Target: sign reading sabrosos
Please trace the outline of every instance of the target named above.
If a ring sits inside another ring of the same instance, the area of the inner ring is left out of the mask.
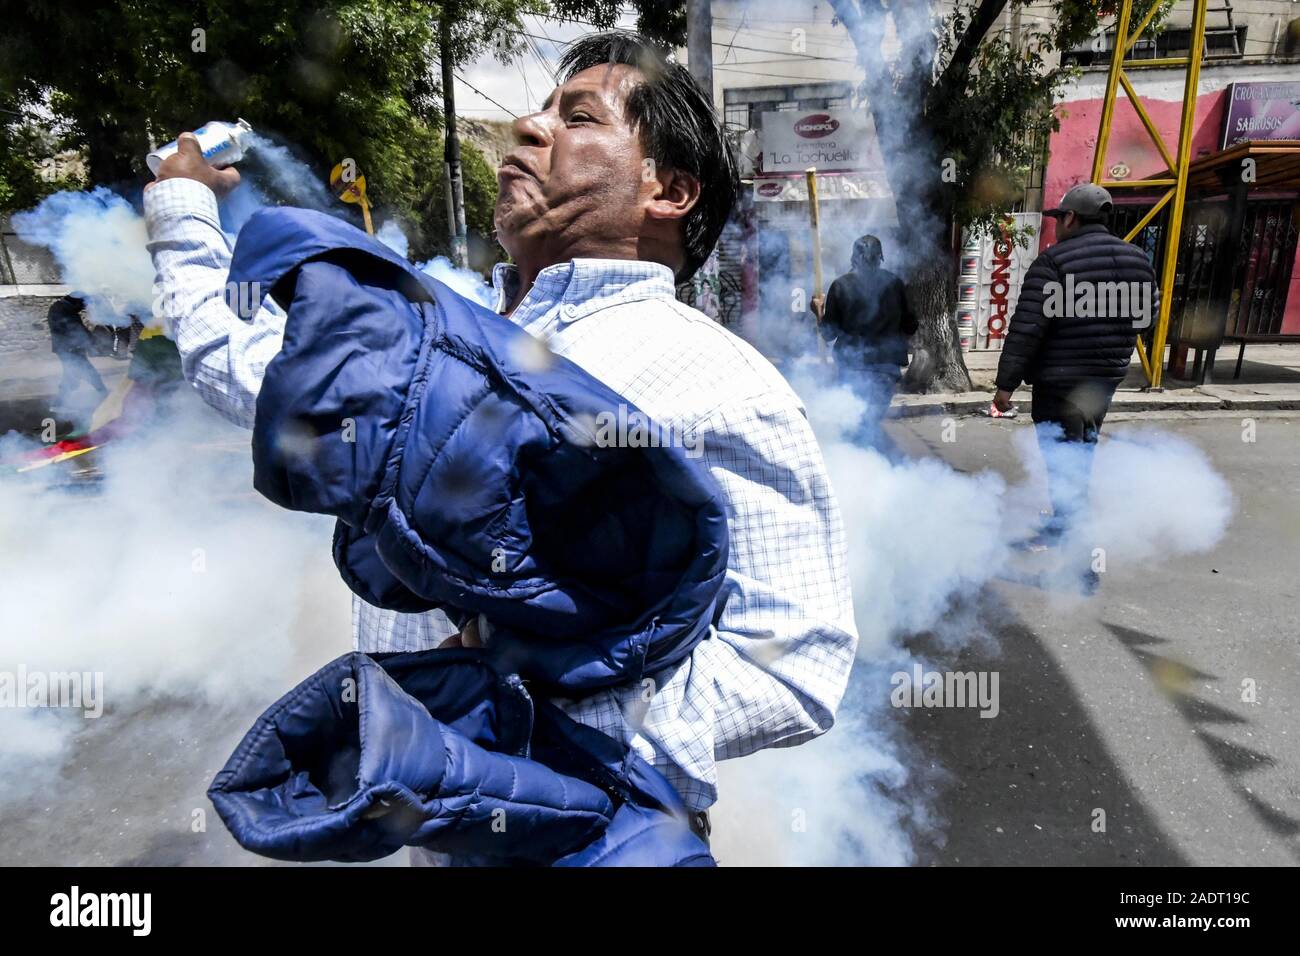
[[[1226,148],[1240,142],[1300,138],[1300,81],[1236,82],[1229,85],[1227,94],[1229,98],[1225,112],[1222,146]]]
[[[883,168],[873,126],[865,113],[846,109],[763,112],[761,119],[762,173],[799,172],[814,166],[821,172],[873,170]]]

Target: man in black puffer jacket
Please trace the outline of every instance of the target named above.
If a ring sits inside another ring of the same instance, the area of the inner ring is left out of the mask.
[[[1003,412],[1011,408],[1011,394],[1023,381],[1033,386],[1032,414],[1046,465],[1054,515],[1038,540],[1044,544],[1054,543],[1069,527],[1085,504],[1093,449],[1114,392],[1127,373],[1138,332],[1150,325],[1158,308],[1158,288],[1154,271],[1144,251],[1111,234],[1105,224],[1113,207],[1110,194],[1098,185],[1081,184],[1068,191],[1057,208],[1043,211],[1057,220],[1057,242],[1037,257],[1026,274],[999,361],[994,406]]]

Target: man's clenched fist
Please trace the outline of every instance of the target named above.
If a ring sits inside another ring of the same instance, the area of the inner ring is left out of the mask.
[[[240,183],[240,174],[235,168],[215,169],[204,160],[198,140],[193,133],[187,132],[179,135],[177,152],[163,160],[157,172],[155,180],[145,186],[146,191],[161,180],[180,178],[192,179],[207,186],[219,197],[226,195]]]

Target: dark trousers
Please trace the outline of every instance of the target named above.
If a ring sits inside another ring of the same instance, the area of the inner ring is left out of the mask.
[[[1093,457],[1101,428],[1115,386],[1098,386],[1084,385],[1057,388],[1034,384],[1031,414],[1045,466],[1049,497],[1054,513],[1041,532],[1045,539],[1059,539],[1086,516]]]
[[[98,372],[85,354],[78,351],[56,352],[61,362],[62,375],[56,400],[56,405],[63,406],[77,390],[80,384],[85,383],[101,395],[106,394],[107,388]]]
[[[847,364],[841,361],[837,368],[839,381],[849,387],[867,405],[856,434],[852,436],[855,444],[873,448],[892,458],[896,450],[892,441],[884,431],[882,423],[901,380],[901,368],[893,364]]]

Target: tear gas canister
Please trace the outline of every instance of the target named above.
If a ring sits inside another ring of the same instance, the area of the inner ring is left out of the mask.
[[[210,121],[192,132],[198,141],[204,159],[215,168],[224,168],[240,161],[246,152],[248,135],[252,133],[252,127],[241,118],[235,123],[223,121]],[[163,160],[178,151],[178,141],[175,140],[148,154],[146,161],[150,171],[156,175]]]

